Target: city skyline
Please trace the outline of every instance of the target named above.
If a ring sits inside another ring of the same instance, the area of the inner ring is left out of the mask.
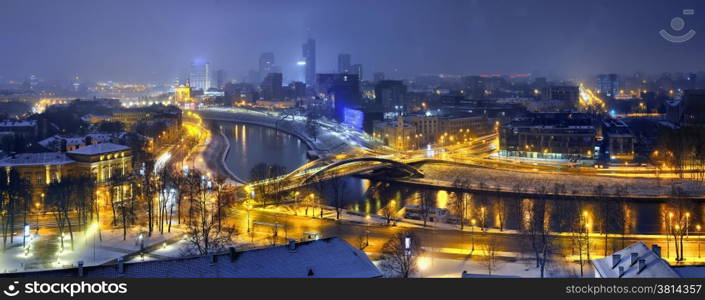
[[[214,1],[202,2],[180,1],[140,3],[127,1],[110,3],[29,1],[9,1],[0,14],[0,23],[4,29],[3,39],[9,44],[0,58],[0,80],[27,78],[32,75],[48,79],[68,79],[78,75],[82,78],[136,82],[152,81],[165,82],[186,78],[190,61],[201,56],[212,63],[213,69],[224,69],[235,78],[244,78],[249,70],[258,70],[258,57],[265,52],[273,52],[287,82],[299,79],[297,62],[302,60],[301,46],[309,37],[316,40],[316,73],[336,72],[338,53],[348,53],[370,74],[382,71],[392,78],[402,78],[420,74],[501,74],[524,73],[553,77],[588,77],[600,73],[624,73],[696,72],[705,69],[698,55],[705,46],[704,40],[698,35],[686,43],[676,44],[663,40],[657,31],[669,27],[669,22],[684,9],[693,9],[696,16],[684,17],[686,29],[700,30],[705,24],[697,15],[705,7],[696,1],[645,3],[634,1],[593,1],[588,3],[548,1],[538,3],[473,1],[409,2],[386,1],[378,4],[364,1],[351,4],[332,4],[321,1],[306,1],[300,5],[267,1],[260,3],[245,1]],[[30,58],[21,62],[19,56]]]

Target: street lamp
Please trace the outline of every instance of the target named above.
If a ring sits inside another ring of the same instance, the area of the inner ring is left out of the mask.
[[[481,207],[481,222],[482,230],[484,233],[485,229],[485,207]]]
[[[245,201],[245,205],[247,216],[247,231],[248,233],[251,231],[250,226],[250,211],[252,207],[250,201],[252,200],[248,199],[246,200]]]
[[[35,228],[36,226],[35,233],[36,234],[40,233],[39,232],[39,217],[40,213],[41,203],[37,202],[36,204],[35,202],[36,212],[36,221]],[[42,201],[43,203],[44,193],[41,194],[42,197]]]
[[[669,242],[670,244],[670,238],[669,234],[673,233],[673,225],[672,220],[674,215],[673,212],[669,212],[668,216],[669,218],[667,226],[668,226],[667,235],[667,258],[670,258],[670,247]],[[674,243],[675,241],[675,235],[674,237]]]
[[[698,236],[698,242],[697,240],[698,248],[698,258],[701,258],[700,249],[701,231],[701,225],[697,224],[699,225],[696,225],[696,229]]]
[[[476,219],[472,218],[474,219],[471,219],[471,242],[472,246],[471,253],[474,252],[475,247],[474,240],[474,227],[476,223]]]
[[[370,233],[369,229],[370,221],[371,217],[370,214],[367,214],[365,218],[366,222],[366,243],[365,245],[366,247],[369,246],[369,233]]]
[[[689,237],[689,226],[690,212],[686,212],[685,217],[686,215],[686,223],[685,227],[686,233],[686,239],[690,238]]]
[[[405,236],[404,240],[404,244],[405,254],[406,256],[410,256],[411,254],[411,245],[412,241],[410,236]]]

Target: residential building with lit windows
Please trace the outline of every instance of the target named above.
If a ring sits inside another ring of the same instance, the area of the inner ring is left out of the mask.
[[[373,129],[373,137],[377,138],[382,141],[386,145],[399,150],[409,150],[418,148],[419,144],[419,136],[416,131],[416,128],[408,123],[404,122],[403,118],[399,118],[395,121],[374,122]]]
[[[417,133],[421,136],[420,145],[425,146],[426,144],[447,145],[458,143],[468,142],[470,139],[485,135],[491,132],[488,119],[484,116],[472,115],[453,115],[437,116],[415,115],[411,115],[404,118],[406,122],[415,127]]]
[[[508,157],[519,157],[523,158],[580,161],[593,161],[597,130],[592,119],[588,114],[571,112],[563,112],[561,113],[534,113],[524,117],[514,119],[500,128],[500,155]]]

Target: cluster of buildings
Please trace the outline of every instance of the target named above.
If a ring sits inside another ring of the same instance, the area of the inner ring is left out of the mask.
[[[132,157],[132,150],[128,145],[136,138],[147,142],[151,136],[146,128],[161,128],[160,132],[169,128],[181,126],[181,110],[175,107],[157,105],[153,106],[130,108],[123,107],[117,99],[77,99],[47,107],[43,114],[31,116],[27,118],[0,121],[0,171],[9,173],[15,171],[31,185],[32,201],[39,207],[43,207],[44,195],[48,185],[63,178],[91,175],[100,186],[108,182],[112,177],[131,174],[133,166]],[[120,124],[109,131],[101,131],[107,124]],[[73,122],[80,122],[74,131],[66,131]]]
[[[32,191],[32,200],[36,207],[42,207],[47,186],[55,181],[60,181],[64,178],[92,175],[99,184],[104,184],[116,175],[123,176],[132,173],[132,153],[129,147],[122,145],[110,143],[100,143],[81,147],[70,151],[60,151],[10,154],[0,160],[0,170],[6,172],[17,171],[23,179],[30,183]]]
[[[702,93],[697,82],[698,74],[665,73],[654,79],[638,73],[629,76],[614,74],[599,74],[587,85],[568,82],[549,82],[546,78],[523,74],[500,75],[486,74],[467,76],[447,75],[419,75],[412,79],[400,80],[387,79],[384,73],[374,73],[371,80],[364,80],[362,64],[353,62],[352,55],[343,52],[337,56],[337,73],[319,73],[316,68],[316,40],[309,38],[302,44],[296,79],[286,84],[281,66],[276,64],[274,52],[263,52],[259,58],[257,71],[251,71],[246,81],[223,83],[224,72],[216,72],[214,81],[207,61],[197,60],[192,64],[188,82],[177,86],[173,91],[177,102],[191,102],[196,94],[209,95],[210,89],[218,89],[223,94],[217,94],[220,104],[299,110],[303,114],[324,116],[374,136],[387,145],[399,149],[417,149],[435,145],[450,145],[493,133],[499,134],[500,156],[534,159],[560,160],[601,165],[612,163],[644,163],[653,147],[654,134],[630,118],[654,118],[656,126],[689,126],[703,123]]]

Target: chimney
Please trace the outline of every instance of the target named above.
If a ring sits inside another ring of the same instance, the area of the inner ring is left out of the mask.
[[[613,254],[612,257],[612,268],[614,268],[619,264],[621,257],[621,255],[619,254]]]
[[[623,276],[625,272],[625,271],[623,266],[619,266],[618,271],[619,269],[619,278],[623,277]]]
[[[652,246],[652,250],[660,259],[661,257],[661,247],[656,244],[653,244]]]
[[[638,259],[638,253],[634,252],[630,253],[630,266],[632,266],[637,263]]]
[[[118,268],[118,274],[124,274],[124,259],[123,257],[119,257],[117,260]]]
[[[646,267],[646,263],[645,259],[639,259],[638,264],[638,270],[637,274],[641,273]]]
[[[78,277],[83,277],[84,273],[84,268],[83,270],[84,262],[82,260],[80,261],[78,261]]]
[[[289,239],[289,251],[295,251],[296,249],[296,241],[293,239]]]

